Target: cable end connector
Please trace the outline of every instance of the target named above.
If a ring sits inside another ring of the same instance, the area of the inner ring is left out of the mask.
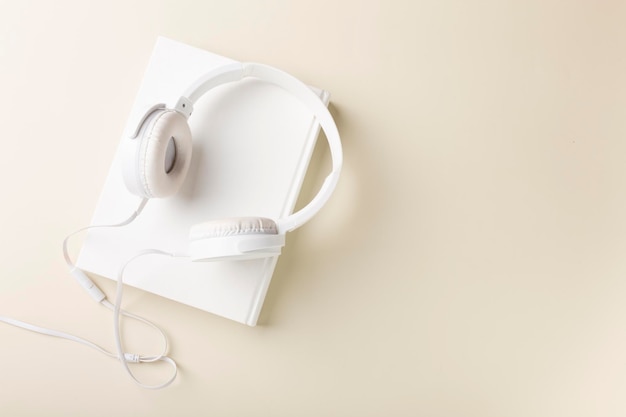
[[[87,292],[96,302],[102,302],[106,297],[105,295],[85,273],[77,267],[73,267],[70,271],[71,274],[77,281]]]

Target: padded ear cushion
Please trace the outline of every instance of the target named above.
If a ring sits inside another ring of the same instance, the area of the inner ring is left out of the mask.
[[[210,221],[192,226],[190,233],[190,237],[191,241],[209,238],[224,237],[241,235],[256,234],[269,234],[274,235],[278,234],[278,229],[276,223],[271,219],[260,217],[239,217]]]
[[[185,117],[176,111],[168,110],[158,110],[146,120],[146,128],[141,134],[141,142],[138,160],[138,171],[141,184],[147,197],[167,197],[176,193],[183,183],[191,162],[192,147],[191,132]],[[165,161],[168,144],[173,137],[176,150],[176,154],[173,166],[169,173],[165,171]]]

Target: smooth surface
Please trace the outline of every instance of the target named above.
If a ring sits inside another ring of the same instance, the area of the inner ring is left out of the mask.
[[[626,404],[626,5],[616,1],[515,0],[483,1],[202,1],[72,2],[0,1],[0,118],[2,126],[0,312],[112,344],[110,312],[99,308],[66,273],[59,244],[65,234],[88,223],[157,34],[162,34],[237,59],[271,64],[332,92],[332,105],[345,145],[344,170],[335,195],[317,218],[287,238],[258,326],[253,329],[129,289],[124,305],[164,326],[173,339],[172,354],[181,366],[180,380],[167,391],[149,392],[134,388],[117,365],[80,346],[0,326],[2,360],[0,409],[5,416],[160,416],[183,415],[250,416],[624,416]],[[320,145],[302,197],[312,196],[328,169],[328,150]]]

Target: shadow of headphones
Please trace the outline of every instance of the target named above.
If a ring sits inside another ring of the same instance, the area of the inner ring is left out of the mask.
[[[276,220],[263,217],[239,217],[213,220],[194,225],[190,229],[189,257],[194,261],[241,260],[278,256],[285,243],[285,234],[301,226],[308,221],[325,205],[335,188],[341,171],[343,157],[339,133],[330,112],[318,96],[306,85],[294,77],[282,71],[265,65],[252,63],[236,63],[219,67],[201,77],[191,85],[178,101],[174,109],[169,109],[163,104],[154,105],[144,115],[129,139],[124,141],[122,164],[124,181],[130,192],[145,199],[173,196],[182,186],[190,165],[192,152],[192,135],[187,119],[191,116],[194,104],[205,94],[215,87],[251,77],[273,84],[284,89],[302,102],[315,116],[327,138],[332,160],[332,169],[316,196],[305,206],[297,212]]]

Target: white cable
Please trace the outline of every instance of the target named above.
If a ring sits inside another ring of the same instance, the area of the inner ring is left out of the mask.
[[[137,216],[141,213],[148,201],[149,200],[145,198],[140,201],[138,208],[132,213],[130,217],[123,221],[119,223],[108,225],[96,225],[84,227],[75,231],[71,233],[65,237],[62,244],[63,250],[64,258],[67,264],[71,269],[76,267],[70,258],[68,249],[67,244],[70,238],[79,233],[90,229],[97,228],[106,228],[121,227],[129,224],[136,219]]]
[[[121,304],[123,292],[123,277],[126,267],[133,261],[141,257],[149,255],[158,255],[174,257],[183,257],[183,256],[155,249],[147,249],[136,254],[125,262],[119,270],[117,277],[116,296],[113,308],[114,315],[113,320],[115,345],[117,350],[117,356],[128,375],[134,380],[136,384],[144,388],[151,389],[160,389],[169,386],[175,379],[177,375],[177,365],[173,360],[165,355],[167,348],[167,344],[162,355],[150,357],[139,357],[137,362],[147,362],[164,361],[171,364],[173,368],[172,376],[162,384],[154,385],[147,385],[138,380],[127,364],[129,361],[124,351],[121,333],[120,332],[120,322]],[[155,327],[163,336],[166,342],[165,336],[161,330],[151,323],[142,318],[137,318],[140,320]]]
[[[61,331],[42,327],[4,316],[0,316],[0,322],[45,335],[70,340],[90,347],[112,358],[120,360],[125,370],[136,384],[144,388],[153,389],[158,389],[167,387],[174,381],[177,375],[177,366],[174,360],[167,356],[168,342],[166,335],[157,325],[144,318],[121,309],[123,271],[130,262],[139,257],[150,254],[159,254],[171,256],[180,256],[156,250],[149,250],[140,252],[123,264],[119,271],[115,304],[111,304],[102,292],[84,272],[76,267],[69,254],[68,242],[71,237],[83,231],[94,228],[115,227],[120,227],[130,224],[141,212],[149,199],[142,199],[137,210],[128,218],[120,223],[108,225],[99,225],[84,227],[68,235],[63,241],[62,245],[64,258],[69,268],[70,272],[95,300],[114,312],[114,334],[117,353],[113,353],[90,341]],[[163,341],[163,349],[160,354],[148,356],[124,352],[122,346],[122,338],[119,330],[120,316],[128,317],[139,321],[153,328],[160,334]],[[162,361],[170,364],[173,368],[172,376],[163,383],[156,385],[148,385],[141,382],[137,379],[128,366],[128,362],[135,363],[150,363]]]
[[[112,358],[117,359],[117,355],[108,351],[96,344],[85,339],[63,332],[38,326],[8,317],[0,316],[0,322],[2,322],[34,332],[54,337],[58,337],[80,343],[92,348]]]

